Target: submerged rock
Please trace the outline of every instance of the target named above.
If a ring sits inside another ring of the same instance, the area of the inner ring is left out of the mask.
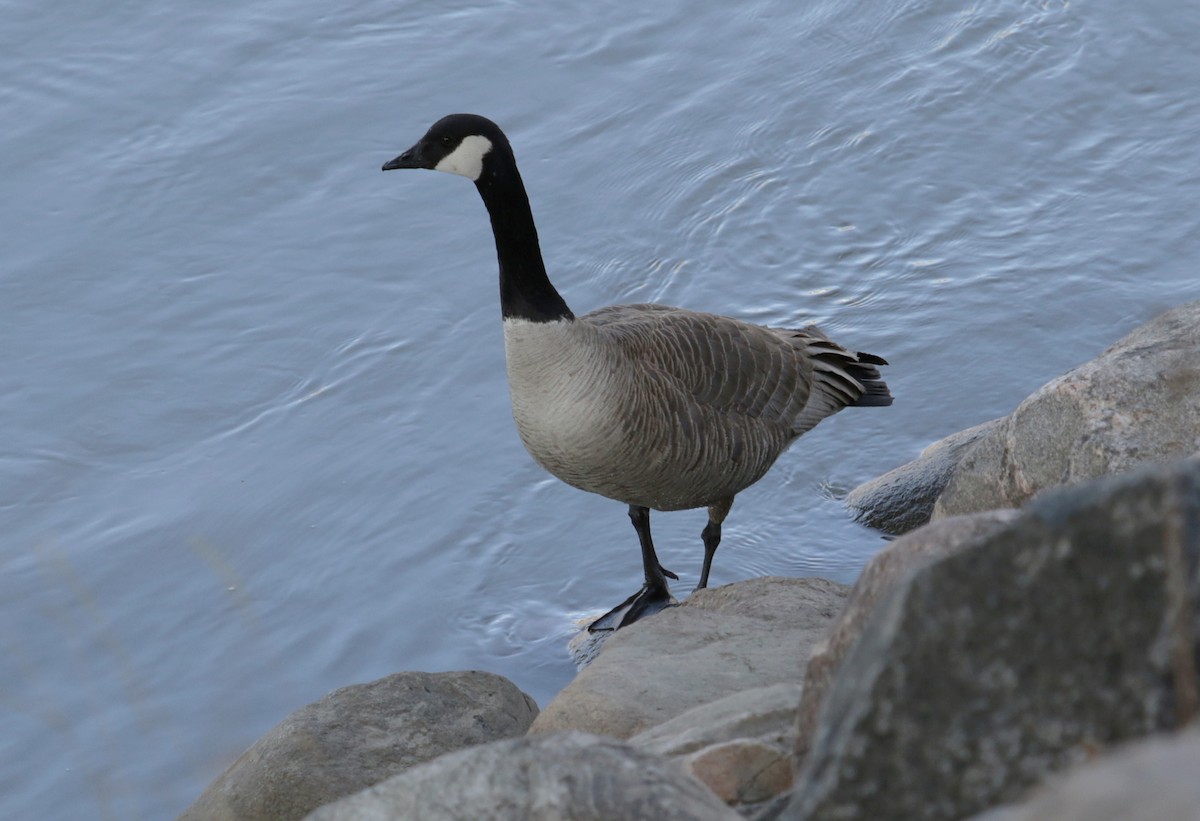
[[[936,502],[948,483],[961,458],[977,442],[1003,420],[997,419],[964,430],[931,444],[922,451],[918,458],[856,488],[849,493],[843,504],[854,512],[857,521],[889,534],[898,535],[911,531],[929,522]]]
[[[453,750],[523,734],[537,714],[537,704],[507,679],[491,673],[473,671],[442,673],[401,672],[370,683],[343,687],[288,716],[228,767],[180,817],[180,821],[284,821],[302,818],[315,808]]]
[[[881,600],[828,689],[807,758],[784,819],[957,819],[1021,797],[1030,787],[1112,743],[1176,727],[1196,711],[1196,608],[1200,595],[1200,460],[1189,460],[1040,495],[1015,519],[978,543],[915,571]]]

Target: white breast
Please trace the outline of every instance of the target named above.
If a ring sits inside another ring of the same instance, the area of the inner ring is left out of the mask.
[[[555,475],[573,485],[589,484],[588,478],[599,470],[597,463],[603,461],[619,441],[621,420],[613,414],[612,403],[608,401],[609,371],[594,346],[588,345],[585,338],[591,329],[572,320],[540,322],[509,318],[504,321],[506,360],[514,418],[525,446],[538,462]]]

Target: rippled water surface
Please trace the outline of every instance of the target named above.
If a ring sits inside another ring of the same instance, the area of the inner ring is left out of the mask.
[[[1168,307],[1199,296],[1200,7],[1193,3],[1035,2],[596,3],[228,2],[65,3],[5,3],[0,39],[0,189],[5,228],[0,253],[0,725],[0,818],[172,818],[244,748],[290,711],[336,687],[400,670],[489,669],[509,676],[544,704],[573,674],[562,648],[574,617],[615,604],[640,582],[638,547],[621,504],[579,493],[542,473],[522,450],[508,412],[492,240],[478,196],[463,179],[420,172],[381,174],[378,169],[445,112],[479,111],[507,128],[530,190],[550,273],[577,312],[620,301],[661,301],[782,325],[818,321],[841,342],[888,357],[895,407],[846,411],[807,436],[734,506],[713,574],[716,585],[759,574],[819,575],[849,582],[882,541],[848,521],[836,496],[911,457],[931,440],[1010,411],[1026,394]],[[690,587],[699,569],[702,510],[654,517],[661,556]]]

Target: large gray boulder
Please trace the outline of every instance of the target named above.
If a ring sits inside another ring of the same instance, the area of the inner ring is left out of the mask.
[[[582,733],[558,733],[492,743],[449,754],[315,811],[306,821],[480,821],[685,821],[736,821],[741,818],[702,785],[665,759],[638,750],[622,742]]]
[[[931,523],[890,543],[868,562],[855,584],[844,608],[832,624],[829,633],[814,645],[805,672],[803,693],[798,712],[795,736],[795,749],[798,760],[803,760],[815,727],[820,706],[831,682],[846,655],[857,640],[880,600],[909,574],[922,566],[978,544],[1019,515],[1013,510],[999,510],[945,519]]]
[[[664,722],[688,710],[742,690],[784,682],[800,682],[809,649],[843,605],[848,587],[828,580],[763,577],[696,592],[685,602],[614,633],[601,652],[541,713],[530,728],[531,733],[579,730],[624,739]]]
[[[315,808],[450,751],[524,733],[537,714],[537,704],[507,679],[491,673],[473,671],[443,673],[401,672],[370,683],[341,688],[288,716],[229,766],[180,817],[180,821],[284,821],[302,818]]]
[[[964,454],[934,507],[934,519],[1002,507],[1017,507],[1044,488],[1125,472],[1143,463],[1184,457],[1200,451],[1200,300],[1169,311],[1121,339],[1099,357],[1050,382],[1035,392]]]
[[[1195,709],[1200,549],[1200,460],[1189,460],[1044,494],[1026,506],[1021,516],[978,544],[915,571],[880,602],[827,692],[810,750],[785,819],[957,819],[1019,797],[1051,773],[1084,759],[1109,744],[1175,727]]]
[[[1077,768],[1065,777],[1045,787],[1020,805],[988,812],[976,817],[975,821],[1166,821],[1196,821],[1200,814],[1200,731],[1194,730],[1129,744],[1110,754]]]

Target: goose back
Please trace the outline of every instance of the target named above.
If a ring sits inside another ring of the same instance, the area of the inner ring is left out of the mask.
[[[570,485],[633,505],[669,511],[705,506],[729,498],[759,479],[796,438],[822,419],[866,395],[873,365],[831,342],[816,329],[790,330],[767,328],[712,314],[656,305],[624,305],[603,308],[573,320],[544,323],[505,321],[506,356],[514,416],[523,442],[539,464]]]

